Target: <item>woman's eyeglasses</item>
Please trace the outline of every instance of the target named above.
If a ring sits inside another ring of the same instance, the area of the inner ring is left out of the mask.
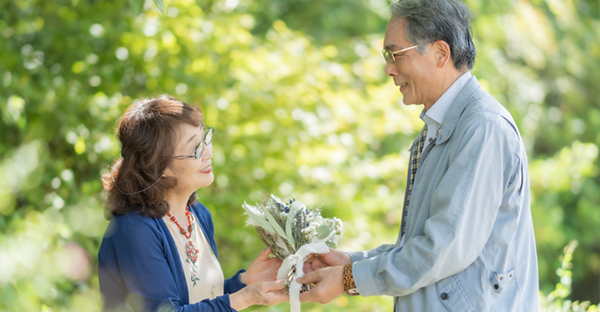
[[[204,134],[205,132],[204,139],[195,147],[193,155],[179,156],[173,156],[173,158],[180,159],[187,159],[189,158],[200,159],[203,154],[205,147],[206,146],[211,144],[213,135],[214,133],[214,128],[212,127],[203,127]]]

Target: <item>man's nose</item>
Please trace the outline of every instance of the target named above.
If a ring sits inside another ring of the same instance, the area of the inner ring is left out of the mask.
[[[392,63],[386,62],[385,69],[385,74],[388,76],[393,77],[397,75],[398,73],[398,72],[395,61],[394,63]]]

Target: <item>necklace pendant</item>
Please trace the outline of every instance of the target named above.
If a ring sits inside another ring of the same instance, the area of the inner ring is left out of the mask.
[[[191,241],[186,244],[186,252],[188,259],[190,259],[191,262],[195,264],[197,262],[199,250],[194,247],[192,242]]]

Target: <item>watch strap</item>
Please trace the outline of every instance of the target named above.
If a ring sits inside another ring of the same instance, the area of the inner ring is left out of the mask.
[[[347,294],[351,295],[355,295],[358,294],[355,283],[352,270],[353,264],[345,264],[343,268],[343,275],[342,279],[343,279],[344,290]]]

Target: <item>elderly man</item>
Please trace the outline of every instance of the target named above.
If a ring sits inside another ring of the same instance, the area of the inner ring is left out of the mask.
[[[301,295],[301,300],[326,303],[343,294],[368,296],[381,295],[394,296],[396,311],[539,311],[537,262],[534,234],[529,203],[529,180],[526,154],[516,124],[506,109],[484,90],[470,71],[474,65],[475,50],[470,34],[470,10],[458,0],[401,0],[391,7],[392,17],[387,26],[384,43],[385,70],[403,95],[403,104],[424,104],[421,117],[426,123],[412,146],[402,223],[397,243],[384,245],[372,250],[347,253],[335,250],[312,260],[310,265],[305,265],[306,275],[299,282],[317,284],[313,289]]]

